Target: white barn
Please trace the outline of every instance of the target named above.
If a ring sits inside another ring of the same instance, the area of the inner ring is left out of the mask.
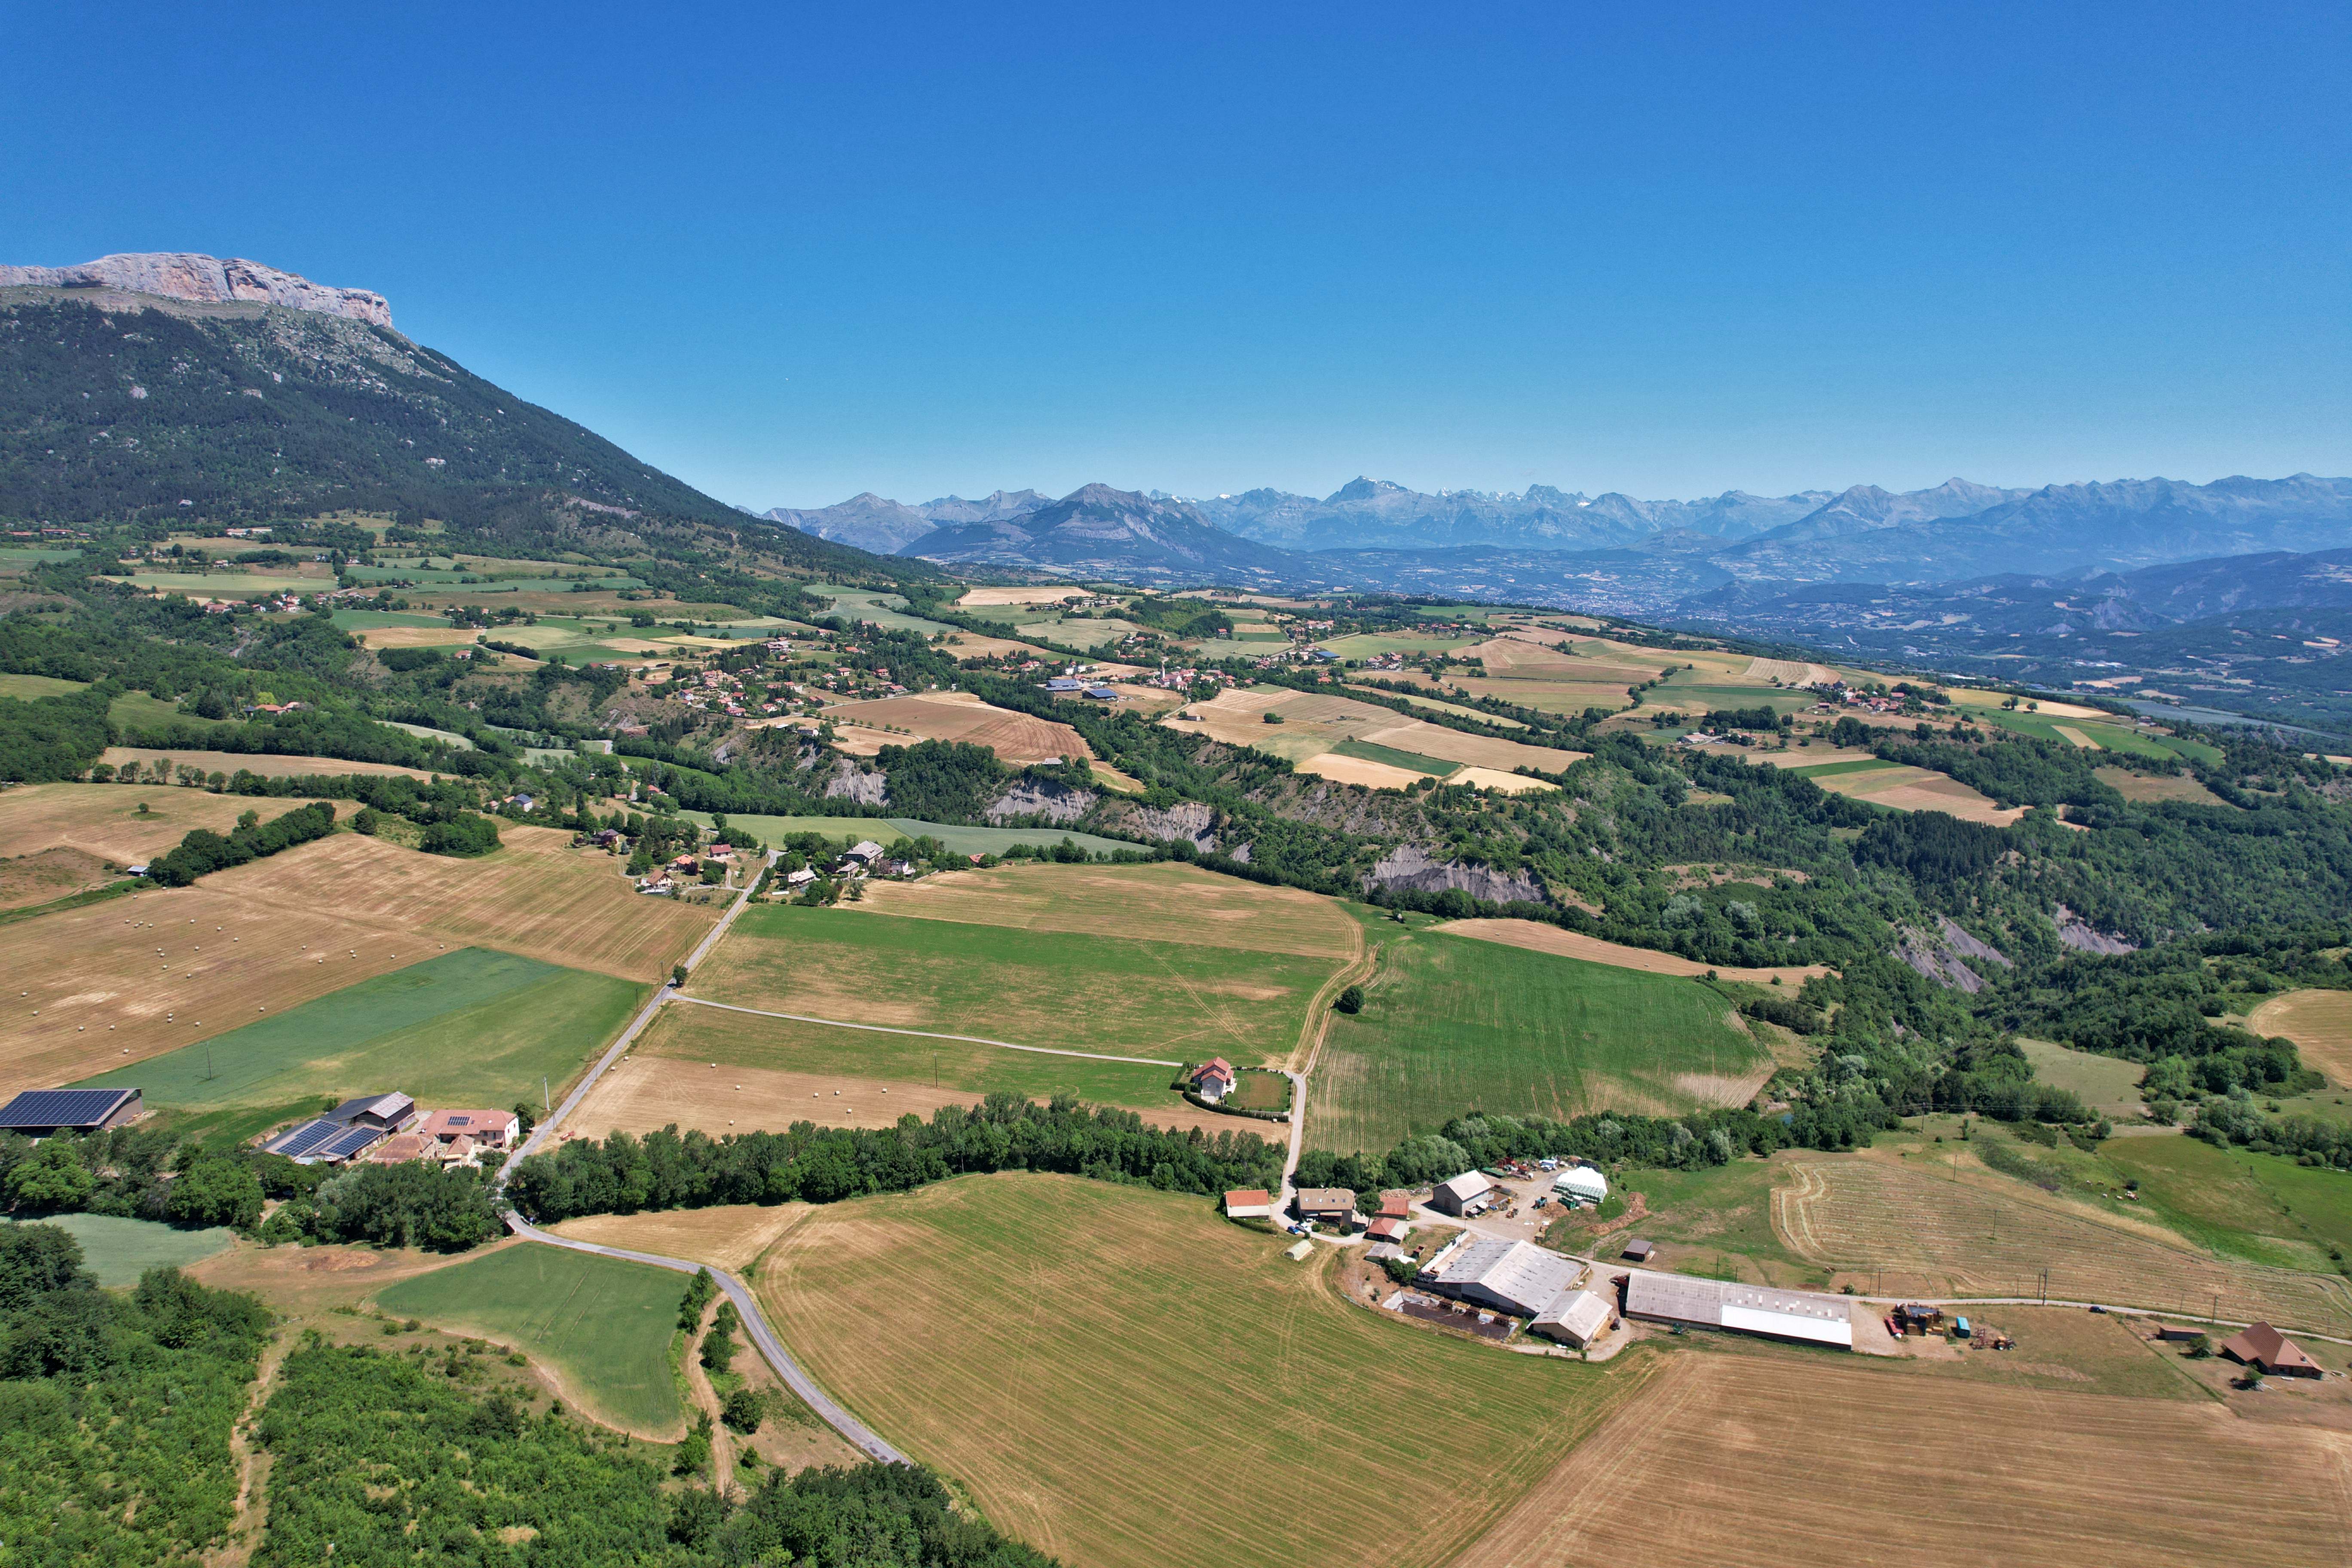
[[[1437,1184],[1429,1202],[1429,1206],[1450,1215],[1462,1216],[1483,1201],[1492,1202],[1488,1195],[1496,1190],[1497,1184],[1479,1171],[1471,1171]]]
[[[1570,1203],[1597,1205],[1607,1197],[1610,1189],[1605,1174],[1592,1166],[1572,1166],[1560,1171],[1553,1180],[1553,1191]]]
[[[1564,1294],[1533,1319],[1529,1330],[1580,1350],[1606,1333],[1617,1315],[1611,1300],[1589,1290],[1580,1289]]]
[[[1727,1330],[1792,1342],[1853,1349],[1851,1302],[1844,1298],[1647,1271],[1636,1271],[1628,1276],[1624,1309],[1627,1317],[1688,1326]]]

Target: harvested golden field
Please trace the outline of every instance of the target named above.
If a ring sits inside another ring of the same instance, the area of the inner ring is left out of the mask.
[[[838,730],[837,749],[853,755],[873,755],[887,744],[907,745],[920,740],[959,742],[988,747],[1004,763],[1017,764],[1066,758],[1091,758],[1091,750],[1075,730],[1066,725],[987,704],[968,693],[914,694],[834,705],[822,712]]]
[[[303,802],[266,802],[160,784],[139,786],[62,783],[25,785],[0,791],[0,856],[20,857],[54,847],[68,847],[122,865],[141,863],[175,846],[187,832],[199,827],[226,833],[243,810],[259,808],[267,816],[280,814]]]
[[[1444,782],[1451,785],[1496,790],[1510,795],[1557,790],[1561,786],[1548,781],[1477,766],[1470,766],[1448,776]],[[1582,753],[1561,752],[1562,763],[1581,759]]]
[[[1749,679],[1763,682],[1778,681],[1786,686],[1801,687],[1831,683],[1842,679],[1836,671],[1826,666],[1814,663],[1756,658],[1750,660],[1745,672]]]
[[[1017,586],[986,586],[971,588],[955,601],[960,607],[971,607],[1059,604],[1070,599],[1087,596],[1090,591],[1081,586],[1034,585]]]
[[[2248,1027],[2261,1037],[2283,1036],[2294,1041],[2305,1063],[2326,1075],[2333,1086],[2352,1082],[2352,992],[2312,989],[2295,991],[2264,1000],[2248,1016]]]
[[[1522,766],[1556,773],[1587,755],[1459,731],[1349,698],[1263,688],[1228,689],[1212,701],[1186,705],[1196,719],[1162,721],[1171,726],[1230,743],[1253,746],[1301,762],[1328,754],[1331,747],[1350,742],[1444,762],[1510,772]],[[1404,783],[1418,776],[1401,767],[1382,765]],[[1270,711],[1282,721],[1275,725],[1265,721]],[[1325,776],[1344,777],[1318,766]]]
[[[608,858],[567,850],[568,836],[553,829],[505,827],[508,847],[476,862],[421,854],[347,832],[205,878],[190,888],[155,890],[41,917],[11,929],[12,976],[25,992],[19,1014],[0,1014],[0,1084],[19,1088],[58,1085],[195,1042],[356,982],[466,945],[488,947],[642,982],[662,978],[715,921],[719,910],[636,896]]]
[[[1821,776],[1814,780],[1824,789],[1871,804],[1899,810],[1938,810],[1962,819],[1997,826],[2007,826],[2025,815],[2026,807],[1997,808],[1988,797],[1948,775],[1910,766],[1893,767]]]
[[[1603,1544],[1635,1541],[1644,1568],[1848,1563],[1931,1568],[1990,1563],[2060,1563],[2086,1568],[2205,1568],[2212,1563],[2299,1565],[2340,1563],[2352,1523],[2352,1452],[2343,1433],[2245,1422],[2217,1404],[2028,1390],[1941,1378],[1902,1365],[1833,1361],[1825,1355],[1691,1347],[1670,1356],[1657,1376],[1457,1560],[1462,1568],[1566,1568],[1607,1555]]]
[[[352,633],[370,649],[464,646],[471,644],[479,633],[473,627],[455,626],[385,626],[357,629]],[[508,640],[511,628],[502,635],[501,640]]]
[[[36,906],[115,881],[118,877],[102,859],[79,848],[55,847],[0,861],[0,910],[16,910]]]
[[[945,649],[951,657],[960,661],[1004,657],[1051,660],[1058,657],[1026,643],[1008,638],[990,637],[970,632],[957,632],[950,635]]]
[[[1172,862],[1144,866],[1012,865],[874,886],[862,908],[878,912],[998,926],[1227,947],[1344,960],[1361,951],[1361,929],[1337,902],[1297,889],[1251,883]]]
[[[1172,1089],[1172,1068],[1010,1049],[975,1042],[801,1022],[684,1001],[667,1005],[583,1102],[570,1127],[594,1137],[616,1128],[640,1132],[672,1123],[712,1132],[783,1130],[803,1119],[824,1125],[887,1127],[909,1111],[928,1119],[942,1105],[977,1105],[989,1093],[1003,1092],[1043,1102],[1065,1094],[1091,1104],[1137,1111],[1151,1125],[1282,1135],[1277,1125],[1193,1108]]]
[[[955,1478],[993,1523],[1040,1551],[1090,1568],[1345,1567],[1349,1564],[1443,1562],[1482,1531],[1645,1379],[1650,1363],[1601,1366],[1504,1353],[1342,1302],[1331,1289],[1328,1251],[1301,1267],[1283,1256],[1280,1240],[1223,1223],[1207,1199],[1057,1176],[1003,1173],[823,1207],[792,1228],[761,1261],[756,1287],[780,1335],[832,1394],[911,1456]],[[1433,1402],[1443,1405],[1443,1461],[1429,1426]],[[1203,1497],[1202,1479],[1234,1495]]]
[[[1297,772],[1372,789],[1404,790],[1432,775],[1382,763],[1328,751],[1298,761],[1294,764]]]
[[[598,1215],[568,1220],[545,1227],[550,1233],[572,1240],[689,1259],[738,1273],[751,1263],[788,1228],[810,1212],[813,1205],[796,1203],[771,1205],[740,1205],[627,1215]]]
[[[2339,1277],[2267,1268],[2203,1253],[2158,1226],[2111,1219],[1969,1163],[1954,1168],[1914,1168],[1916,1163],[1878,1158],[1836,1160],[1798,1157],[1789,1161],[1783,1184],[1773,1191],[1773,1228],[1794,1253],[1891,1293],[1948,1296],[2039,1296],[2045,1289],[2050,1298],[2179,1312],[2213,1313],[2226,1319],[2256,1320],[2337,1334],[2352,1333],[2352,1291]]]
[[[1454,934],[1647,973],[1688,977],[1713,973],[1728,981],[1769,984],[1777,977],[1787,986],[1801,985],[1806,979],[1832,973],[1827,965],[1752,969],[1710,965],[1674,954],[1631,947],[1540,922],[1514,920],[1471,919],[1446,922],[1435,928]]]
[[[190,767],[233,775],[241,769],[263,777],[313,775],[376,775],[404,774],[423,780],[434,776],[429,771],[411,767],[324,757],[200,751],[188,751],[110,746],[100,760],[119,769],[125,762],[137,761],[143,766],[165,758],[176,767]]]

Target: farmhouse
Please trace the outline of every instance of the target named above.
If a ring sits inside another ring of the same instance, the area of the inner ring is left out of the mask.
[[[1224,1194],[1224,1213],[1228,1218],[1270,1218],[1273,1214],[1273,1198],[1266,1191],[1255,1189],[1236,1189]]]
[[[2319,1378],[2323,1370],[2309,1356],[2267,1322],[2255,1322],[2239,1333],[2223,1341],[2218,1348],[2223,1355],[2268,1375]]]
[[[1529,1331],[1580,1350],[1607,1332],[1618,1318],[1612,1300],[1591,1290],[1579,1289],[1563,1294],[1531,1321]]]
[[[504,1149],[509,1145],[520,1127],[520,1119],[511,1111],[459,1109],[437,1110],[427,1113],[415,1131],[446,1146],[462,1139],[477,1146]]]
[[[382,1128],[364,1124],[354,1125],[321,1117],[301,1124],[268,1141],[263,1146],[265,1152],[285,1155],[301,1164],[341,1164],[366,1153],[388,1135]]]
[[[325,1114],[328,1119],[348,1126],[367,1126],[388,1131],[402,1131],[415,1116],[417,1109],[410,1097],[397,1091],[387,1094],[360,1097],[345,1100]]]
[[[1420,1282],[1443,1294],[1520,1317],[1537,1317],[1574,1289],[1586,1270],[1578,1261],[1524,1241],[1480,1237],[1454,1252],[1440,1267],[1423,1272]]]
[[[1403,1223],[1397,1218],[1383,1216],[1373,1219],[1366,1229],[1367,1239],[1378,1243],[1384,1242],[1394,1243],[1403,1233]]]
[[[869,864],[883,854],[882,845],[871,840],[863,840],[843,853],[843,860],[855,862],[862,866]]]
[[[1297,1202],[1301,1219],[1350,1228],[1356,1224],[1355,1194],[1352,1189],[1306,1189],[1299,1192]]]
[[[1759,1288],[1746,1284],[1637,1270],[1627,1277],[1622,1306],[1624,1316],[1681,1326],[1727,1330],[1786,1341],[1851,1349],[1853,1342],[1849,1303],[1843,1298]]]
[[[1219,1103],[1233,1091],[1238,1078],[1233,1066],[1223,1058],[1216,1058],[1194,1069],[1191,1080],[1193,1090],[1201,1099],[1212,1104]]]
[[[1458,1218],[1482,1210],[1491,1203],[1490,1195],[1498,1184],[1482,1173],[1474,1171],[1457,1176],[1436,1185],[1428,1206]]]
[[[134,1089],[23,1090],[0,1110],[0,1131],[40,1139],[60,1131],[90,1132],[117,1127],[137,1117],[142,1111],[142,1090]]]

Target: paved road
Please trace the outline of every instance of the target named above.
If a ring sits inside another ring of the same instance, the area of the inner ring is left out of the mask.
[[[665,982],[634,1020],[567,1096],[539,1125],[501,1171],[498,1185],[502,1192],[508,1173],[523,1158],[539,1152],[556,1127],[569,1116],[609,1067],[620,1058],[667,1002],[678,996],[675,989]],[[685,961],[689,971],[702,961],[746,905],[759,880],[751,878],[737,899]],[[767,863],[772,865],[779,852],[768,851]]]
[[[898,1464],[910,1461],[832,1400],[801,1367],[777,1339],[748,1287],[730,1274],[714,1268],[709,1271],[737,1309],[754,1344],[781,1379],[821,1417],[853,1445],[879,1462]],[[520,1159],[536,1152],[667,1002],[686,999],[667,984],[501,1170],[497,1183],[500,1192]],[[519,1237],[567,1249],[610,1257],[689,1274],[708,1266],[695,1261],[613,1247],[561,1237],[541,1230],[510,1211],[505,1216],[508,1227]],[[688,958],[688,969],[700,963],[748,902],[756,877]],[[767,863],[772,865],[778,852],[770,851]]]
[[[1173,1068],[1186,1065],[1171,1059],[1146,1058],[1018,1044],[982,1037],[861,1024],[808,1016],[763,1010],[676,994],[671,1000],[757,1016],[848,1029],[978,1044],[1012,1050],[1116,1062]]]
[[[782,1380],[823,1419],[864,1453],[883,1463],[905,1464],[908,1458],[834,1402],[802,1369],[773,1335],[749,1289],[730,1273],[712,1267],[710,1273],[736,1307],[754,1343]],[[552,1246],[652,1266],[688,1274],[708,1266],[691,1261],[569,1239],[539,1229],[511,1213],[507,1222],[517,1236]]]

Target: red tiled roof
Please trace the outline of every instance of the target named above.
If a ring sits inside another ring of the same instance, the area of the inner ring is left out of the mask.
[[[1402,1224],[1398,1218],[1384,1215],[1373,1221],[1367,1228],[1366,1234],[1369,1238],[1375,1241],[1395,1239],[1402,1232]]]
[[[1271,1206],[1272,1197],[1266,1191],[1255,1189],[1237,1189],[1228,1191],[1224,1195],[1224,1204],[1227,1208],[1255,1206]]]
[[[1382,1191],[1380,1214],[1382,1218],[1402,1219],[1410,1216],[1411,1195],[1408,1192],[1398,1190]]]

